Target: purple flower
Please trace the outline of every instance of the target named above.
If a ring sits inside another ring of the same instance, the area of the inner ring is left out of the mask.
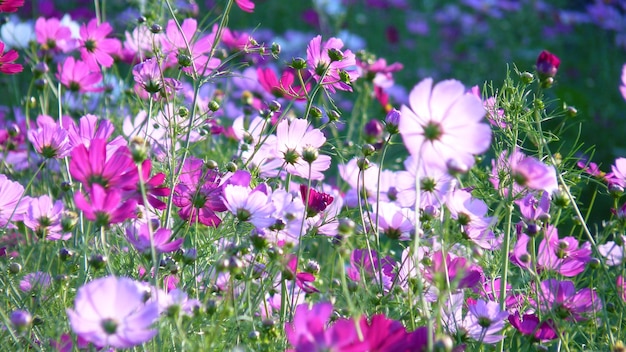
[[[173,200],[173,204],[181,208],[178,213],[181,218],[192,223],[198,222],[207,226],[217,227],[221,223],[221,219],[214,212],[222,212],[228,209],[225,205],[222,198],[222,189],[217,171],[210,169],[203,172],[204,164],[202,160],[191,157],[186,160],[180,173],[179,182],[174,189]]]
[[[63,158],[70,153],[71,147],[67,131],[56,123],[40,123],[38,122],[39,128],[35,130],[28,130],[28,138],[37,152],[45,158]]]
[[[301,304],[296,307],[296,310],[292,321],[285,324],[285,332],[288,342],[295,348],[289,351],[301,352],[326,351],[362,351],[367,349],[367,342],[360,342],[354,321],[351,319],[339,319],[329,326],[328,323],[332,313],[333,307],[331,303],[325,302],[323,303],[318,303],[309,308],[308,304]]]
[[[555,279],[550,279],[541,282],[538,292],[538,308],[545,312],[552,312],[558,317],[570,321],[583,321],[587,319],[586,316],[599,312],[602,308],[602,303],[596,292],[592,289],[588,288],[583,288],[577,292],[573,282],[569,281],[559,281]]]
[[[50,274],[43,272],[37,272],[26,274],[22,279],[19,284],[20,289],[24,292],[42,291],[50,287],[51,283],[51,278]]]
[[[549,225],[545,231],[545,236],[540,244],[538,252],[537,263],[540,269],[553,270],[566,277],[573,277],[583,272],[587,263],[591,260],[591,256],[592,252],[590,243],[586,242],[580,246],[578,240],[570,236],[559,239],[556,227]]]
[[[448,282],[455,288],[461,289],[473,287],[480,283],[481,278],[483,274],[481,267],[475,264],[470,264],[466,258],[460,257],[452,257],[450,253],[446,253],[445,264],[442,251],[440,250],[432,254],[432,266],[427,268],[425,273],[425,277],[432,282],[439,288],[447,287]]]
[[[485,301],[480,299],[472,304],[468,304],[469,312],[465,319],[465,325],[467,328],[467,334],[473,339],[482,342],[492,344],[501,340],[505,337],[500,333],[504,327],[505,320],[508,316],[508,312],[500,310],[499,303],[491,301]]]
[[[495,188],[500,190],[502,194],[508,195],[512,181],[513,197],[526,189],[539,190],[543,190],[551,194],[558,189],[558,184],[555,166],[549,166],[532,157],[526,156],[516,148],[506,158],[506,152],[503,152],[496,161],[492,161],[492,176],[490,179]]]
[[[126,228],[126,237],[136,250],[141,253],[149,253],[151,249],[150,234],[149,224],[146,223],[142,224],[134,224]],[[153,241],[154,246],[157,253],[169,253],[178,250],[181,246],[184,239],[182,237],[171,242],[171,230],[163,228],[160,228],[152,231]]]
[[[79,288],[75,301],[75,308],[66,310],[73,331],[79,336],[99,347],[129,348],[143,343],[151,339],[157,334],[157,330],[152,328],[152,324],[159,318],[159,311],[157,302],[151,302],[145,303],[146,291],[142,284],[131,279],[110,276],[97,279]]]
[[[476,96],[466,93],[465,88],[461,82],[454,80],[441,81],[433,87],[433,81],[430,77],[423,80],[412,89],[409,95],[409,106],[402,105],[399,127],[405,146],[411,155],[417,158],[421,158],[423,162],[446,170],[449,162],[453,161],[468,168],[472,167],[474,163],[474,155],[479,154],[487,150],[491,141],[491,130],[488,124],[481,122],[486,113],[482,103]]]

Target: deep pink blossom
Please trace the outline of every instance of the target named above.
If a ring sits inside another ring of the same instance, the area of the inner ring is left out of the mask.
[[[70,154],[71,146],[67,130],[63,128],[56,123],[38,123],[39,127],[28,131],[28,138],[37,152],[45,158],[63,158]]]
[[[23,6],[25,1],[23,0],[2,0],[0,3],[0,13],[9,13],[16,12],[19,8]]]
[[[491,141],[491,130],[488,124],[482,122],[485,112],[482,102],[475,96],[466,92],[465,88],[461,82],[454,80],[441,81],[433,87],[433,81],[430,77],[423,80],[412,89],[409,95],[409,106],[402,105],[399,127],[405,146],[413,157],[421,159],[421,162],[443,169],[448,169],[450,163],[458,164],[468,169],[474,165],[474,156],[487,150]]]
[[[16,50],[10,50],[4,53],[5,45],[1,40],[0,42],[0,73],[11,74],[15,74],[19,73],[23,71],[23,67],[21,64],[13,63],[20,57]]]
[[[39,238],[45,238],[49,240],[66,240],[70,238],[72,234],[63,230],[62,222],[62,218],[64,211],[64,206],[62,201],[58,200],[53,203],[52,199],[47,194],[36,198],[31,198],[23,221],[25,226],[34,231]]]
[[[63,25],[61,23],[58,19],[54,18],[46,19],[43,16],[37,19],[35,26],[35,32],[37,41],[44,51],[60,51],[66,53],[74,49],[76,45],[76,41],[72,38],[72,34],[70,28]]]
[[[88,191],[93,185],[97,184],[106,189],[132,190],[135,189],[138,181],[138,171],[127,147],[119,147],[109,156],[107,156],[107,144],[105,140],[101,139],[93,139],[89,148],[81,144],[72,150],[70,162],[70,173],[74,179],[82,183]]]
[[[551,312],[559,318],[571,321],[585,321],[587,317],[598,313],[602,308],[602,303],[599,296],[594,289],[586,288],[577,291],[573,282],[569,281],[559,281],[555,279],[550,279],[541,282],[538,292],[538,308],[545,312]]]
[[[102,81],[102,73],[97,69],[91,68],[88,64],[83,61],[74,59],[74,58],[70,56],[64,60],[62,66],[59,62],[57,77],[62,84],[72,92],[95,92],[102,91],[103,88],[95,86]]]
[[[359,324],[365,340],[368,345],[368,351],[385,352],[422,352],[427,350],[428,336],[428,327],[421,327],[412,332],[407,332],[401,322],[387,318],[384,314],[376,314],[368,320],[365,315],[361,318]]]
[[[83,211],[86,219],[96,222],[96,226],[108,226],[112,224],[120,223],[128,219],[136,218],[136,202],[132,200],[123,201],[121,192],[117,189],[113,189],[105,190],[100,184],[94,183],[91,188],[89,196],[89,200],[80,192],[74,193],[74,200],[77,208]]]
[[[536,62],[536,66],[537,72],[542,79],[555,76],[558,70],[560,63],[560,59],[555,55],[545,50],[539,54]]]
[[[173,204],[181,208],[177,214],[184,220],[192,224],[198,222],[207,226],[218,227],[222,220],[216,215],[216,212],[222,212],[227,210],[222,198],[222,188],[219,175],[216,170],[206,169],[202,160],[191,157],[186,160],[180,172],[179,182],[175,187],[173,197]]]
[[[251,0],[235,0],[235,2],[240,9],[246,12],[252,13],[254,11],[255,5]]]
[[[466,258],[453,256],[448,252],[445,258],[445,264],[444,261],[443,252],[440,250],[432,254],[432,266],[426,268],[425,277],[434,284],[440,287],[446,287],[448,282],[455,288],[461,289],[474,287],[479,283],[483,274],[481,267],[468,261]]]
[[[166,208],[166,203],[157,197],[165,197],[170,195],[171,191],[169,187],[164,186],[166,176],[163,172],[155,174],[151,178],[152,162],[150,159],[146,159],[141,166],[141,179],[137,181],[143,182],[147,199],[149,204],[156,209],[162,210]],[[137,203],[145,206],[141,190],[141,186],[138,182],[136,189],[134,198],[137,202]]]
[[[122,45],[118,39],[106,37],[114,30],[108,22],[98,24],[97,19],[93,18],[87,25],[83,24],[80,29],[80,36],[79,40],[81,57],[92,70],[98,70],[98,64],[108,68],[112,66],[114,62],[112,55],[119,53]]]
[[[145,342],[153,338],[159,332],[152,327],[159,316],[158,302],[145,302],[145,295],[146,291],[142,284],[127,278],[118,278],[111,276],[97,279],[79,288],[76,296],[74,309],[66,309],[72,329],[77,335],[99,347],[129,348]]]
[[[557,228],[549,224],[545,230],[545,235],[539,246],[537,258],[537,263],[540,269],[554,271],[566,277],[573,277],[583,272],[587,264],[591,259],[592,252],[590,242],[585,242],[581,246],[576,238],[569,236],[559,239]]]

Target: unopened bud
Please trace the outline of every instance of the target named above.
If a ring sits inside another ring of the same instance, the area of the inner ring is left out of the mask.
[[[290,66],[295,69],[298,70],[305,69],[307,66],[306,62],[303,58],[299,58],[293,58]]]
[[[162,31],[162,27],[158,24],[152,24],[150,28],[150,31],[155,34],[157,34],[161,32]]]
[[[330,58],[331,62],[339,61],[343,60],[344,56],[341,50],[335,48],[332,48],[328,49],[328,57]]]
[[[218,102],[214,100],[213,100],[209,102],[208,107],[210,111],[215,112],[218,110],[219,110],[220,106]]]
[[[530,84],[534,80],[534,76],[532,73],[528,72],[523,72],[519,75],[521,79],[524,84]]]
[[[400,117],[400,112],[396,109],[392,109],[387,115],[385,119],[385,123],[386,123],[385,127],[388,133],[393,134],[397,134],[399,131],[399,126],[398,128]]]

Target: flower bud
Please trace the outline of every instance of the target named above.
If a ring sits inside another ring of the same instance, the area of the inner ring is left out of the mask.
[[[368,143],[373,143],[382,137],[384,128],[383,123],[378,120],[374,119],[366,123],[364,127],[365,138]]]
[[[341,117],[340,113],[338,111],[334,110],[329,110],[331,111],[327,111],[327,114],[330,121],[333,122],[338,121]]]
[[[189,56],[185,54],[180,53],[178,54],[177,55],[177,61],[179,66],[184,67],[190,67],[192,64],[192,58]]]
[[[278,101],[274,100],[269,103],[268,108],[273,112],[279,111],[281,109],[281,105]]]
[[[359,158],[357,161],[357,165],[361,171],[365,170],[369,168],[371,164],[369,160],[366,158]]]
[[[62,261],[66,261],[74,256],[74,252],[70,249],[64,247],[59,250],[59,257]]]
[[[343,60],[344,56],[342,51],[338,49],[334,48],[330,48],[329,50],[328,48],[328,57],[330,58],[331,62],[334,62]]]
[[[212,160],[208,160],[205,164],[206,167],[211,170],[214,170],[218,168],[218,165],[216,161]]]
[[[308,163],[310,164],[314,162],[319,157],[319,153],[318,149],[311,146],[307,146],[303,148],[302,155],[302,159]]]
[[[568,117],[575,117],[578,113],[577,109],[575,107],[571,106],[566,106],[565,111]]]
[[[64,210],[61,220],[61,225],[63,232],[71,232],[74,228],[78,222],[78,215],[74,212],[66,210],[65,212]]]
[[[308,260],[304,267],[304,271],[312,274],[316,274],[319,273],[320,269],[320,266],[318,262],[313,260]]]
[[[392,134],[396,134],[399,133],[399,127],[398,127],[401,114],[398,110],[394,108],[388,113],[385,119],[386,126],[385,127],[388,133]]]
[[[162,27],[158,24],[152,24],[150,28],[150,30],[153,34],[157,34],[161,32],[162,31]]]
[[[362,152],[365,157],[371,156],[371,155],[375,153],[376,150],[374,146],[370,144],[364,144],[361,149]]]
[[[277,43],[273,42],[271,46],[271,49],[272,57],[273,55],[276,59],[278,57],[281,51],[281,46]]]
[[[137,18],[137,22],[138,24],[142,24],[146,22],[147,21],[146,17],[142,15]]]
[[[33,322],[32,315],[28,311],[22,310],[16,310],[11,313],[10,318],[11,323],[15,328],[18,332],[23,332],[29,329]]]
[[[530,84],[534,80],[534,76],[532,73],[528,72],[523,72],[519,75],[521,79],[524,84]]]
[[[341,234],[346,236],[352,234],[356,226],[355,222],[352,220],[348,218],[344,218],[339,220],[338,231]]]
[[[291,63],[290,65],[292,68],[297,70],[306,69],[307,65],[305,60],[303,58],[299,58],[299,57],[297,58],[293,58]]]
[[[138,136],[131,137],[130,145],[130,149],[132,158],[135,163],[139,164],[148,158],[148,149],[146,141],[142,137]]]
[[[549,52],[544,50],[540,54],[537,59],[536,65],[536,69],[538,74],[542,81],[547,78],[551,78],[555,76],[558,70],[560,63],[560,59],[555,55]]]
[[[309,111],[312,118],[318,119],[322,117],[322,110],[315,106],[312,106]]]
[[[95,270],[99,270],[104,268],[108,260],[106,256],[99,254],[94,254],[92,255],[91,255],[88,262],[90,266],[92,266]]]
[[[234,172],[237,171],[238,167],[237,166],[234,162],[230,162],[226,164],[226,170],[230,172]]]
[[[13,262],[11,262],[8,267],[10,273],[15,274],[21,273],[22,267],[19,263]]]

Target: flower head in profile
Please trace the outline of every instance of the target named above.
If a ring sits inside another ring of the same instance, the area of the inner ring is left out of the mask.
[[[319,35],[312,39],[307,48],[307,62],[310,74],[320,83],[330,91],[334,93],[337,89],[347,91],[352,91],[350,83],[354,81],[359,77],[359,73],[357,69],[355,55],[349,50],[342,51],[344,44],[342,40],[338,38],[331,38],[322,44],[322,37]]]
[[[181,246],[184,239],[182,238],[171,240],[171,230],[165,228],[151,229],[149,223],[145,223],[141,224],[133,224],[126,228],[126,237],[136,250],[141,253],[149,253],[153,244],[157,253],[168,253],[178,250]]]
[[[181,218],[192,223],[198,222],[207,226],[218,227],[222,220],[215,213],[228,210],[222,198],[222,188],[219,175],[217,171],[212,169],[206,169],[202,160],[193,157],[187,159],[182,167],[179,179],[179,183],[174,187],[173,204],[181,208],[178,213]]]
[[[251,13],[254,11],[255,5],[251,0],[235,0],[235,2],[239,8],[243,11]]]
[[[5,45],[1,40],[0,42],[0,73],[11,74],[15,74],[19,73],[23,71],[23,66],[20,64],[14,63],[20,57],[16,50],[10,50],[4,53]]]
[[[151,326],[159,317],[158,302],[145,302],[146,290],[141,283],[128,278],[109,276],[92,281],[78,289],[74,309],[66,309],[72,329],[78,336],[99,347],[128,348],[141,344],[153,338],[158,332]]]
[[[539,287],[538,308],[544,312],[553,312],[556,317],[570,321],[583,321],[594,314],[597,314],[602,308],[602,302],[596,291],[590,288],[584,288],[577,291],[572,281],[559,281],[555,279],[549,279],[541,282]]]
[[[451,162],[468,168],[472,167],[474,163],[474,156],[487,150],[491,141],[491,130],[488,124],[481,122],[486,112],[480,99],[466,91],[462,83],[455,80],[448,80],[437,83],[433,88],[433,81],[430,77],[422,81],[413,88],[409,95],[409,106],[402,105],[399,129],[405,146],[411,155],[422,160],[423,162],[446,170]]]
[[[550,319],[542,321],[534,314],[525,314],[521,317],[519,312],[515,312],[515,314],[510,315],[508,319],[511,325],[521,333],[530,336],[539,341],[549,341],[557,338],[557,334],[555,325]]]
[[[490,179],[491,183],[505,195],[509,195],[509,188],[513,189],[512,196],[515,196],[527,189],[534,190],[542,190],[550,194],[558,190],[558,184],[556,170],[553,166],[547,165],[533,157],[527,156],[516,148],[507,157],[506,151],[501,154],[498,159],[492,162],[492,175]]]

